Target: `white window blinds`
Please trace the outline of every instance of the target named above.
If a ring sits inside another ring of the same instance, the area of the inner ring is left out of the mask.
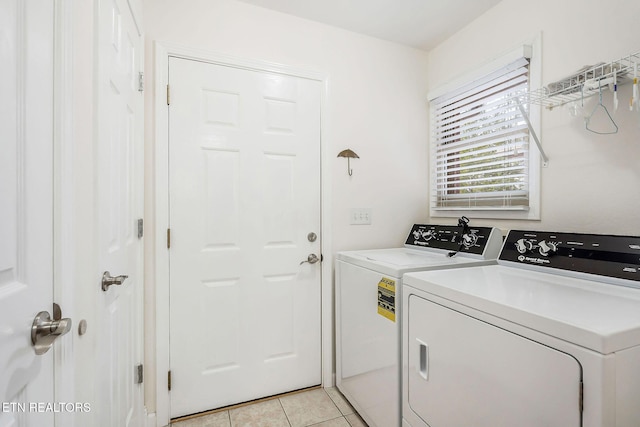
[[[516,96],[528,90],[529,82],[529,61],[524,57],[517,61],[471,84],[442,96],[432,101],[431,185],[431,208],[435,210],[523,210],[529,208],[529,132],[515,101]]]

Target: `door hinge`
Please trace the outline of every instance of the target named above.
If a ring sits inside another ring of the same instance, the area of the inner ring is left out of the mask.
[[[136,377],[135,384],[142,384],[144,380],[144,371],[143,364],[140,364],[136,366],[136,370],[135,373]]]
[[[581,413],[583,412],[584,396],[584,387],[582,379],[580,382],[579,389],[579,412]]]
[[[171,391],[172,387],[172,376],[171,371],[168,371],[168,390]]]
[[[142,238],[144,233],[143,224],[143,219],[141,218],[137,220],[137,238],[140,239]]]
[[[169,227],[167,230],[167,249],[170,249],[171,245],[171,232]]]
[[[167,101],[167,105],[170,105],[170,88],[169,84],[167,84],[167,88],[166,91],[167,91],[166,95]]]
[[[138,75],[138,90],[139,92],[143,92],[144,90],[144,74],[143,72],[139,72]]]

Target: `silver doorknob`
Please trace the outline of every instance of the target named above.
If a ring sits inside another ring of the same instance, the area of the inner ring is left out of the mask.
[[[72,326],[72,320],[68,318],[60,318],[52,320],[50,314],[46,311],[42,311],[37,314],[32,325],[31,336],[31,340],[35,350],[36,355],[40,355],[44,354],[50,349],[57,338],[69,332]],[[54,307],[54,309],[54,316],[56,312],[61,314],[58,306],[57,311]],[[58,304],[53,304],[55,308]]]
[[[301,262],[300,265],[307,263],[314,264],[321,260],[318,257],[318,256],[312,253],[313,254],[309,254],[307,260]]]
[[[103,291],[107,291],[110,286],[115,285],[122,285],[122,283],[129,277],[126,275],[121,275],[113,277],[110,275],[109,271],[105,271],[102,278],[101,285]]]

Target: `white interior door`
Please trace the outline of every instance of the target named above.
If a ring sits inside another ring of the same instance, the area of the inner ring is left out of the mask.
[[[308,239],[309,232],[320,236],[320,103],[321,85],[319,81],[175,58],[169,58],[170,104],[169,111],[170,249],[170,316],[171,416],[175,417],[319,384],[321,380],[320,263],[304,263],[312,253],[320,257],[320,239]]]
[[[53,298],[53,199],[52,195],[53,103],[53,2],[49,0],[0,0],[0,171],[0,403],[0,426],[53,425],[53,412],[41,412],[31,406],[33,402],[53,403],[53,350],[41,355],[36,355],[31,341],[31,327],[37,312],[48,311],[51,315]]]
[[[142,40],[127,0],[101,0],[97,11],[99,33],[97,79],[98,97],[96,165],[99,267],[94,284],[98,300],[97,367],[97,394],[100,401],[98,418],[102,426],[143,426],[143,385],[138,383],[137,366],[143,363],[142,242],[138,235],[137,220],[143,217],[143,164],[142,160],[143,98],[138,89],[138,74],[142,66]],[[103,290],[100,285],[106,271],[114,278],[114,284]]]

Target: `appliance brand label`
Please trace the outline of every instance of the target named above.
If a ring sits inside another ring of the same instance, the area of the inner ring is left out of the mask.
[[[550,264],[550,260],[541,258],[527,257],[523,255],[520,255],[517,259],[521,262],[528,262],[538,264]]]

